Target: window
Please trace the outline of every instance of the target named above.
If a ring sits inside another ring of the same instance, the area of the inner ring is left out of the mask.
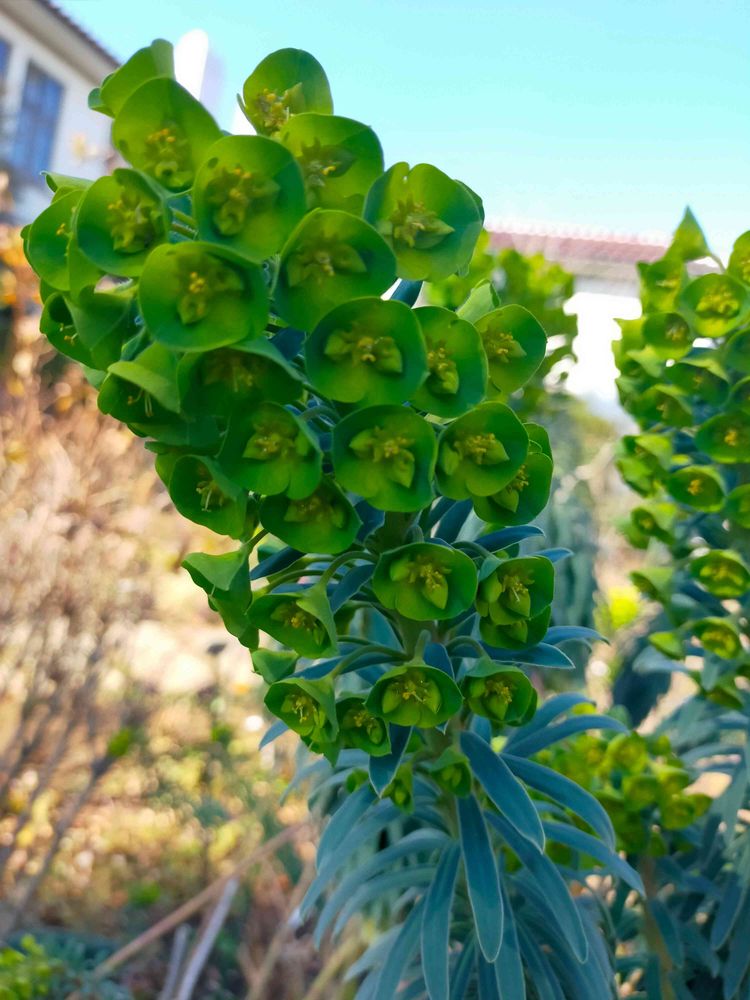
[[[63,89],[59,83],[30,61],[28,65],[17,122],[12,158],[13,166],[28,180],[37,180],[42,172],[50,166]]]

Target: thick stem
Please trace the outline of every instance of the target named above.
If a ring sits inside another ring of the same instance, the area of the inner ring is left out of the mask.
[[[657,895],[658,885],[655,869],[655,863],[653,858],[646,856],[640,861],[638,868],[642,878],[645,892],[643,900],[644,914],[644,936],[649,949],[657,958],[659,965],[659,977],[663,1000],[677,1000],[670,978],[674,965],[663,937],[652,911],[651,902]]]

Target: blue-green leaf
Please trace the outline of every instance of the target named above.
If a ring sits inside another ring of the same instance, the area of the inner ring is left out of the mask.
[[[391,724],[390,731],[391,752],[383,756],[370,758],[369,773],[370,781],[377,792],[380,796],[393,779],[404,755],[412,731],[411,727],[405,727]]]
[[[329,821],[320,839],[317,855],[319,866],[323,866],[327,855],[335,851],[341,843],[349,834],[354,826],[375,800],[375,796],[371,787],[365,784],[348,796],[342,805],[338,808]]]
[[[542,529],[534,525],[525,525],[507,527],[481,536],[475,540],[490,551],[499,551],[527,538],[535,536],[544,536]]]
[[[574,812],[596,832],[611,850],[615,847],[615,839],[614,830],[609,816],[595,797],[568,778],[541,764],[505,753],[503,758],[513,772],[528,785],[547,796],[560,805]]]
[[[387,870],[388,866],[401,859],[413,854],[424,853],[429,854],[444,847],[448,839],[446,834],[435,830],[417,829],[402,837],[393,844],[383,850],[378,851],[345,876],[337,888],[331,895],[322,910],[318,919],[315,932],[316,947],[318,947],[327,928],[336,915],[346,904],[362,883],[380,872]],[[338,933],[338,921],[334,932]]]
[[[723,893],[714,920],[711,931],[710,944],[713,949],[717,950],[725,943],[729,936],[740,912],[744,910],[743,904],[747,899],[747,891],[741,886],[737,876],[731,873],[724,886]]]
[[[269,745],[285,732],[288,731],[288,727],[282,720],[276,720],[268,729],[262,738],[259,745],[259,750]]]
[[[417,948],[424,901],[420,900],[411,909],[388,953],[380,973],[373,996],[373,1000],[392,1000],[396,995],[397,989],[405,968]]]
[[[583,626],[575,625],[561,625],[550,627],[544,637],[544,642],[547,644],[555,645],[561,642],[572,640],[579,640],[589,644],[599,641],[608,642],[599,632],[594,629]]]
[[[432,884],[427,894],[422,923],[421,952],[424,977],[430,1000],[449,1000],[449,950],[450,918],[460,853],[458,845],[453,845],[442,855]]]
[[[543,826],[549,838],[583,853],[590,855],[611,871],[612,874],[621,879],[638,892],[644,895],[644,888],[640,875],[623,859],[598,839],[570,825],[560,823],[553,821],[546,821]]]
[[[576,907],[565,882],[557,868],[546,855],[538,853],[503,817],[490,813],[486,813],[488,820],[503,836],[511,848],[518,856],[530,876],[536,883],[541,897],[544,901],[548,917],[556,923],[574,954],[582,962],[586,960],[588,953],[588,941]]]
[[[499,882],[492,847],[486,825],[476,798],[472,796],[457,800],[462,855],[469,897],[480,948],[486,959],[491,962],[497,957],[501,946],[503,925],[503,908]]]
[[[434,879],[436,870],[435,864],[417,865],[412,864],[377,876],[365,882],[349,896],[345,906],[341,910],[333,930],[334,938],[339,935],[350,918],[374,900],[396,890],[403,890],[429,883]]]
[[[456,961],[451,974],[450,995],[450,1000],[464,1000],[475,961],[476,944],[473,936],[465,942],[462,950]]]
[[[499,955],[495,962],[496,977],[501,1000],[526,1000],[525,982],[515,919],[504,885],[501,881],[501,890],[505,915],[501,948]]]
[[[502,759],[486,742],[470,732],[463,732],[460,739],[462,749],[468,758],[475,775],[494,804],[517,831],[540,851],[544,850],[545,838],[542,824],[536,809],[527,792]]]
[[[519,927],[519,941],[524,958],[529,971],[532,984],[539,1000],[566,1000],[561,987],[545,955],[528,933],[524,931],[523,927]]]
[[[551,745],[578,733],[594,729],[604,729],[619,732],[628,732],[627,727],[621,722],[611,717],[597,714],[587,714],[568,719],[556,725],[546,727],[540,731],[520,738],[513,743],[513,752],[519,755],[530,756]]]
[[[300,906],[300,913],[303,918],[308,915],[332,879],[356,850],[368,842],[386,826],[402,815],[396,806],[389,801],[383,801],[364,818],[351,832],[335,855],[328,857],[308,889]]]
[[[486,962],[482,955],[477,955],[477,962],[478,994],[480,1000],[501,1000],[498,988],[495,967],[495,963],[490,963]]]

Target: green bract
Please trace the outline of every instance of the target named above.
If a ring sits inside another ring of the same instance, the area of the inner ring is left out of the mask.
[[[293,548],[321,553],[339,553],[349,548],[357,535],[361,521],[354,508],[345,495],[330,478],[324,477],[310,494],[296,500],[283,495],[268,496],[262,501],[260,509],[260,521],[264,528]]]
[[[175,456],[167,454],[158,456],[156,462],[157,470],[167,486],[175,506],[184,516],[217,532],[237,539],[249,537],[257,519],[248,517],[248,494],[226,477],[216,463],[202,456]]]
[[[158,437],[163,445],[187,446],[202,450],[207,447],[216,446],[218,437],[215,421],[211,418],[186,419],[180,412],[180,404],[177,386],[177,357],[160,344],[152,344],[130,359],[117,361],[109,366],[108,373],[101,383],[99,395],[99,409],[125,422],[137,435]]]
[[[263,402],[239,410],[233,414],[218,462],[230,479],[247,489],[269,495],[284,493],[293,500],[309,496],[317,486],[321,478],[322,458],[317,440],[306,425],[289,410],[274,402]]]
[[[445,418],[457,417],[478,404],[485,397],[488,375],[486,358],[475,326],[450,311],[436,306],[426,306],[415,309],[414,313],[420,325],[427,349],[427,377],[413,396],[414,405],[432,414]]]
[[[116,169],[111,176],[98,179],[84,193],[76,211],[75,232],[79,248],[96,265],[109,274],[125,277],[134,277],[139,275],[152,247],[166,240],[169,227],[169,217],[164,197],[148,178],[134,170]]]
[[[294,672],[298,659],[297,653],[286,650],[274,650],[259,648],[251,651],[251,659],[254,671],[261,676],[266,683],[270,685],[287,677]]]
[[[477,587],[477,573],[472,560],[465,554],[451,547],[424,542],[399,547],[383,554],[378,562],[372,583],[376,595],[385,607],[394,609],[408,618],[420,621],[449,619],[468,609],[473,603]]]
[[[487,718],[496,725],[521,725],[534,715],[537,698],[537,693],[530,680],[520,669],[509,664],[495,662],[487,657],[476,660],[464,676],[461,686],[468,707],[476,714]]]
[[[672,530],[679,510],[672,504],[663,502],[659,503],[653,503],[636,506],[631,512],[631,521],[637,535],[645,536],[647,538],[654,537],[669,543],[672,539]]]
[[[698,510],[711,511],[719,511],[724,503],[724,489],[722,480],[719,474],[709,466],[702,466],[692,465],[683,468],[672,474],[666,481],[666,486],[670,494],[678,501]]]
[[[695,438],[696,445],[710,457],[722,463],[731,464],[746,462],[750,451],[750,422],[746,414],[740,410],[730,410],[711,418],[698,428]]]
[[[365,751],[372,756],[381,756],[390,753],[391,747],[388,726],[382,719],[372,714],[365,705],[364,697],[357,695],[346,695],[337,701],[336,710],[340,734],[344,746],[360,749]]]
[[[130,164],[148,175],[169,192],[182,192],[192,185],[198,165],[202,162],[209,148],[220,136],[220,130],[209,113],[190,93],[170,78],[156,78],[147,81],[133,91],[116,114],[112,134],[113,144]]]
[[[509,483],[498,492],[487,496],[473,496],[474,508],[478,516],[491,523],[507,525],[520,525],[529,523],[544,509],[549,498],[553,472],[553,462],[546,454],[530,451],[523,463]]]
[[[533,556],[506,559],[480,580],[476,604],[480,617],[480,628],[483,638],[494,646],[514,648],[538,641],[544,633],[538,634],[543,625],[545,632],[554,590],[554,566],[546,557]]]
[[[667,373],[671,382],[685,393],[692,394],[698,399],[714,405],[721,403],[726,399],[729,389],[726,373],[711,352],[702,354],[694,352],[669,368]]]
[[[427,371],[426,350],[420,327],[412,310],[401,302],[372,297],[351,300],[335,308],[325,316],[308,337],[305,346],[305,363],[310,380],[318,391],[334,400],[367,406],[383,403],[400,403],[412,395],[424,379]]]
[[[304,112],[332,113],[333,105],[327,77],[320,63],[311,55],[303,50],[288,48],[276,51],[263,59],[244,83],[242,107],[248,119],[258,132],[265,135],[273,135],[295,115]]]
[[[514,305],[495,309],[477,319],[475,325],[480,335],[488,362],[490,380],[495,387],[505,393],[510,393],[524,384],[535,372],[544,358],[546,349],[546,335],[537,320],[523,307]]]
[[[750,484],[736,487],[728,496],[726,501],[725,512],[730,519],[743,528],[750,528]]]
[[[28,229],[25,240],[25,251],[30,264],[39,277],[54,289],[65,292],[71,289],[71,280],[69,268],[69,252],[73,229],[74,212],[82,196],[82,190],[74,190],[54,200],[50,206],[41,212]]]
[[[742,653],[742,646],[738,630],[731,620],[715,617],[710,617],[694,622],[693,631],[705,649],[723,659],[733,659]]]
[[[305,196],[302,176],[292,156],[277,143],[261,136],[227,136],[215,143],[207,152],[207,158],[198,171],[192,191],[193,206],[199,237],[205,241],[219,243],[258,263],[278,252],[305,212]]]
[[[162,39],[157,39],[149,46],[139,50],[115,71],[106,77],[99,88],[92,93],[89,105],[113,117],[117,114],[129,96],[141,85],[150,79],[161,78],[174,79],[174,61],[172,44]]]
[[[515,478],[528,453],[528,433],[510,408],[500,403],[483,403],[449,425],[443,430],[438,443],[437,477],[442,493],[454,499],[462,499],[471,496],[491,496],[506,486]]]
[[[712,338],[721,337],[737,329],[750,316],[750,293],[744,285],[728,274],[707,274],[693,280],[680,293],[680,305],[698,335]]]
[[[336,651],[336,632],[330,607],[323,591],[315,586],[293,592],[275,592],[258,597],[248,611],[248,621],[284,645],[289,647],[303,656],[315,658]]]
[[[726,344],[724,352],[724,359],[726,364],[745,374],[750,374],[750,329],[746,329],[738,332],[732,336]]]
[[[730,551],[720,551],[716,550],[694,560],[690,563],[690,572],[709,592],[720,598],[740,598],[750,589],[750,571],[739,555]]]
[[[301,678],[286,678],[273,683],[270,687],[265,699],[266,707],[291,729],[307,740],[325,743],[332,742],[336,737],[338,728],[333,687],[326,679],[314,681]]]
[[[123,353],[125,345],[135,330],[136,305],[134,290],[126,284],[112,291],[98,292],[91,289],[82,290],[74,299],[67,299],[67,316],[63,316],[63,334],[68,334],[68,326],[72,322],[71,340],[86,349],[90,359],[89,366],[102,371],[116,363]],[[47,301],[54,300],[54,294]]]
[[[694,335],[691,331],[689,324],[677,313],[654,313],[646,318],[641,327],[642,335],[645,342],[652,347],[658,357],[667,359],[683,357],[690,349]]]
[[[732,389],[730,397],[730,406],[741,409],[746,415],[750,415],[750,377],[746,377],[735,384]]]
[[[364,215],[388,241],[396,254],[399,276],[408,279],[437,281],[448,276],[468,263],[482,227],[482,212],[477,200],[465,186],[428,164],[419,164],[412,168],[402,162],[394,165],[372,185],[365,204]]]
[[[366,706],[371,713],[389,722],[404,726],[414,726],[422,728],[430,728],[441,724],[457,713],[462,706],[462,696],[454,680],[440,669],[420,663],[411,663],[391,669],[375,683],[366,701]]]
[[[452,747],[448,747],[438,758],[427,765],[427,771],[434,782],[447,794],[465,797],[470,794],[472,787],[472,774],[470,765],[466,756]]]
[[[683,261],[677,257],[665,257],[653,263],[638,263],[638,270],[640,275],[642,299],[650,312],[669,312],[675,306],[678,294],[687,277]]]
[[[661,384],[652,386],[642,393],[636,405],[638,415],[648,425],[658,424],[673,427],[687,427],[693,423],[693,415],[688,394],[684,391],[672,386]]]
[[[140,281],[139,296],[141,310],[148,329],[154,339],[177,351],[203,351],[224,346],[261,334],[268,318],[268,298],[262,275],[257,267],[243,262],[218,246],[190,241],[173,245],[163,245],[155,248],[146,261]]]
[[[383,791],[383,796],[388,798],[403,812],[407,814],[413,811],[414,806],[413,793],[413,774],[410,766],[404,765],[399,767],[393,779]]]
[[[250,339],[214,350],[185,354],[178,364],[177,373],[178,386],[183,406],[194,412],[227,416],[238,409],[263,400],[268,400],[278,403],[294,402],[302,393],[301,377],[298,371],[288,363],[281,353],[267,339]]]
[[[307,113],[294,116],[279,132],[278,139],[294,156],[304,177],[308,208],[342,209],[360,215],[368,189],[383,172],[383,153],[378,138],[370,128],[357,121],[328,114]]]
[[[338,422],[333,433],[332,453],[335,476],[344,488],[365,498],[374,506],[382,510],[405,512],[416,511],[427,505],[432,497],[432,479],[435,467],[436,445],[433,429],[423,418],[407,408],[394,406],[377,406],[358,410]]]
[[[209,604],[221,617],[227,630],[249,649],[256,649],[258,642],[258,631],[248,619],[247,613],[252,601],[252,593],[250,589],[248,561],[250,545],[243,545],[238,551],[219,555],[211,555],[203,553],[191,553],[183,561],[183,565],[195,583],[206,592]]]
[[[360,219],[343,211],[318,209],[306,216],[289,238],[282,251],[275,300],[280,315],[288,322],[310,331],[324,315],[334,307],[352,298],[382,294],[395,280],[395,260],[389,247],[373,228]]]

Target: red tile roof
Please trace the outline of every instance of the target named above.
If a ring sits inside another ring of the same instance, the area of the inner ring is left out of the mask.
[[[491,244],[495,249],[514,248],[524,254],[541,253],[550,260],[571,260],[596,261],[635,265],[639,261],[653,261],[662,256],[667,249],[668,239],[651,236],[619,234],[600,230],[570,229],[531,226],[527,228],[490,223]]]

